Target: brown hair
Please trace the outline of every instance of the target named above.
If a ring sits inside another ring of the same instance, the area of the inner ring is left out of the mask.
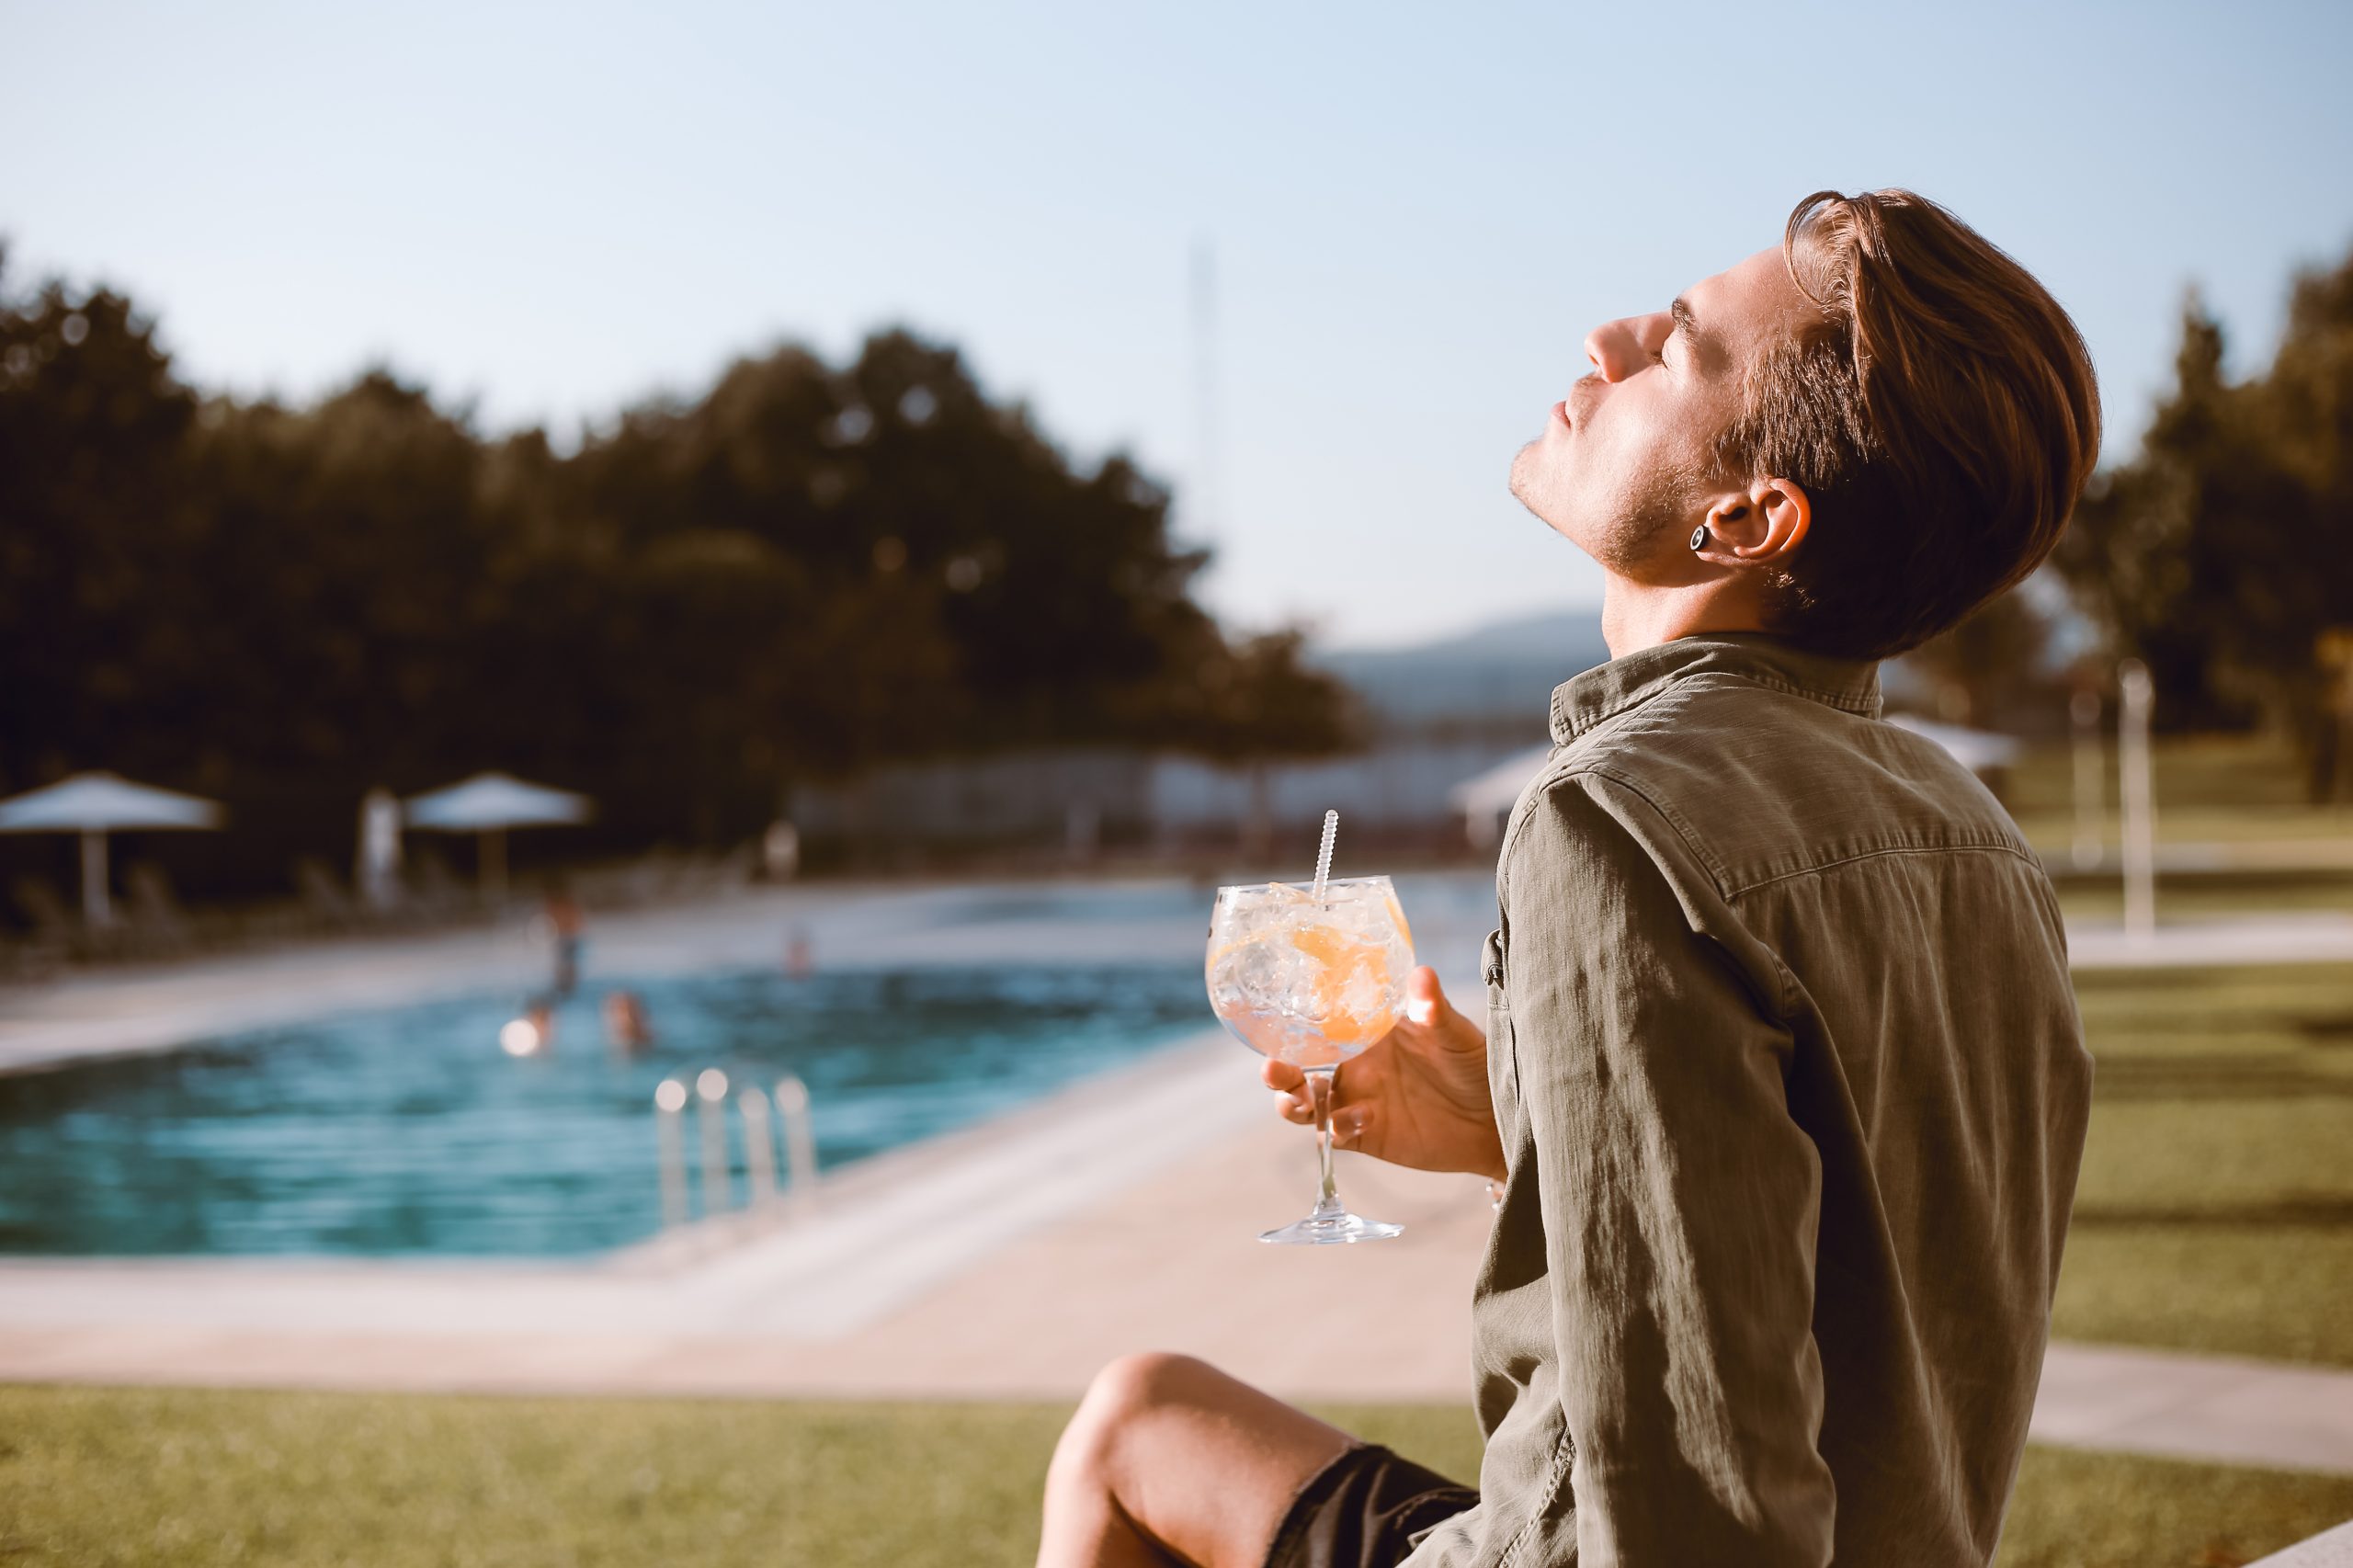
[[[1806,490],[1812,523],[1795,558],[1770,579],[1770,624],[1781,636],[1820,652],[1868,659],[1898,654],[1948,628],[2035,569],[2057,540],[2098,454],[2100,418],[2095,373],[2081,335],[2058,302],[2014,260],[1942,208],[1905,190],[1891,189],[1848,197],[1820,191],[1797,203],[1786,226],[1783,250],[1793,281],[1821,310],[1815,324],[1750,368],[1745,411],[1719,443],[1718,457],[1731,473],[1788,479]]]

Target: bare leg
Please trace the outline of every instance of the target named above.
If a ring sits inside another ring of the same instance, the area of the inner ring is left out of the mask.
[[[1153,1353],[1122,1358],[1098,1374],[1057,1446],[1047,1482],[1039,1568],[1109,1568],[1113,1565],[1192,1564],[1196,1568],[1258,1568],[1288,1506],[1302,1485],[1353,1443],[1348,1435],[1192,1358]]]

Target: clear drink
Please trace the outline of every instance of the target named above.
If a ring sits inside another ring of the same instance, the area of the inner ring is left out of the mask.
[[[1307,1219],[1260,1237],[1273,1243],[1329,1244],[1386,1238],[1403,1228],[1351,1215],[1339,1202],[1333,1182],[1329,1116],[1332,1090],[1339,1064],[1384,1037],[1403,1012],[1404,982],[1415,963],[1409,929],[1389,878],[1329,880],[1319,899],[1310,884],[1264,883],[1221,888],[1211,923],[1206,973],[1211,1007],[1232,1033],[1255,1051],[1303,1069],[1317,1123],[1322,1187],[1317,1207]]]

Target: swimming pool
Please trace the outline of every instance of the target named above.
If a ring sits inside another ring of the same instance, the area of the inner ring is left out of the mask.
[[[164,1055],[88,1063],[0,1081],[0,1253],[67,1255],[582,1256],[646,1238],[661,1222],[652,1096],[660,1080],[719,1066],[736,1083],[768,1085],[789,1071],[809,1085],[821,1167],[830,1167],[983,1119],[1187,1035],[1214,1028],[1197,961],[1063,967],[1009,965],[830,971],[797,980],[771,967],[594,983],[557,1008],[552,1049],[525,1059],[503,1054],[498,1035],[518,1008],[511,994],[438,1001],[200,1041]],[[608,1048],[597,1006],[618,986],[642,996],[656,1038],[642,1055]],[[739,1198],[743,1153],[730,1129]]]

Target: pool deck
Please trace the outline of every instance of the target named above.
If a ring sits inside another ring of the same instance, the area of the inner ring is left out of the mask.
[[[1468,1402],[1469,1294],[1488,1229],[1483,1184],[1343,1158],[1342,1191],[1360,1211],[1407,1224],[1399,1242],[1331,1249],[1264,1247],[1254,1233],[1303,1211],[1313,1179],[1307,1135],[1273,1119],[1249,1056],[1219,1038],[1185,1042],[1000,1119],[842,1171],[806,1210],[686,1233],[589,1263],[36,1259],[0,1260],[0,1381],[692,1395],[1074,1399],[1102,1363],[1137,1348],[1187,1350],[1292,1399]],[[2052,1443],[2353,1473],[2353,1372],[2063,1344],[2051,1350],[2033,1433]],[[0,1040],[54,1052],[158,1049],[189,1034],[506,982],[537,953],[520,932],[419,940],[111,980],[8,1015]],[[1021,954],[1110,960],[1198,951],[1200,921],[977,923],[899,889],[849,898],[829,892],[764,894],[698,910],[597,922],[596,967],[632,972],[773,958],[789,926],[804,926],[825,962],[982,961]],[[2163,931],[2154,945],[2116,944],[2131,962],[2214,962],[2246,957],[2353,958],[2353,922],[2297,919]],[[2078,960],[2100,961],[2097,934],[2076,934]],[[167,1016],[142,1031],[119,1026],[158,1009]]]

